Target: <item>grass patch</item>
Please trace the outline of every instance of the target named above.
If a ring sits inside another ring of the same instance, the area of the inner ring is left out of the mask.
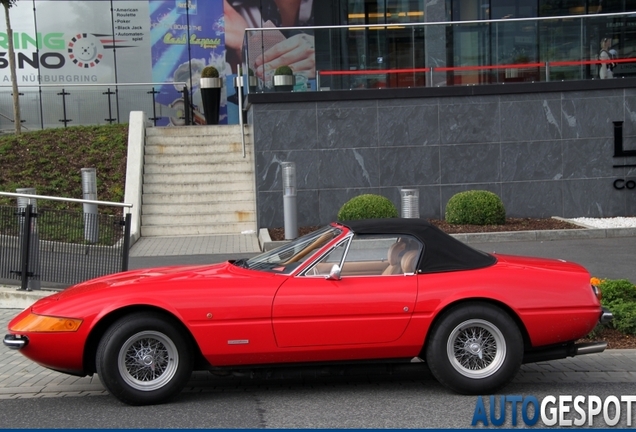
[[[67,198],[82,199],[81,168],[96,168],[97,176],[97,197],[101,201],[123,202],[124,196],[128,131],[128,124],[118,124],[102,126],[80,126],[27,132],[18,137],[10,135],[0,137],[0,192],[15,192],[16,188],[36,188],[36,194]],[[81,211],[82,205],[40,200],[37,207]],[[121,214],[122,210],[118,208],[99,207],[100,213],[113,214]],[[15,206],[17,201],[13,198],[0,197],[0,205]]]

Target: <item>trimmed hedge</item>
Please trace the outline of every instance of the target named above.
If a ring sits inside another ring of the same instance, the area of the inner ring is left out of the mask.
[[[215,67],[211,66],[205,66],[201,73],[201,78],[217,78],[219,77],[219,73],[217,69]]]
[[[451,224],[493,225],[505,224],[506,215],[504,206],[500,198],[495,194],[491,192],[483,190],[472,190],[455,194],[447,203],[445,214],[445,221]]]
[[[602,295],[601,303],[612,312],[614,319],[609,323],[609,327],[614,328],[625,334],[636,335],[636,286],[629,281],[624,279],[618,280],[602,280],[599,285]]]
[[[388,199],[380,195],[368,194],[364,194],[353,198],[344,204],[340,209],[337,216],[338,220],[341,221],[380,218],[394,218],[398,217],[398,212],[394,204]]]
[[[279,66],[275,71],[275,75],[285,75],[289,76],[294,74],[293,73],[292,69],[288,66]]]

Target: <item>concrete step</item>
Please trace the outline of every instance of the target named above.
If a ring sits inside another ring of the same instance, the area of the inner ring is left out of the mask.
[[[220,190],[215,192],[201,193],[144,193],[142,199],[143,205],[155,204],[168,205],[184,205],[197,203],[220,202],[242,201],[247,202],[252,202],[254,195],[253,190],[222,191]]]
[[[142,215],[142,226],[161,225],[178,225],[180,224],[188,226],[201,225],[223,224],[249,222],[255,223],[256,219],[254,211],[234,211],[236,212],[218,213],[205,213],[187,214],[175,216],[175,215],[154,214]]]
[[[169,204],[142,204],[142,216],[151,215],[191,215],[216,213],[223,214],[227,213],[234,214],[245,212],[254,212],[254,203],[251,201],[214,201],[202,203],[182,203],[177,205]]]
[[[237,136],[231,135],[225,136],[192,136],[188,137],[174,136],[158,136],[146,137],[146,146],[167,146],[190,145],[207,145],[221,147],[226,146],[237,151],[240,149],[242,152],[242,144],[240,135]],[[246,148],[249,146],[246,142]]]
[[[254,187],[254,183],[250,172],[249,180],[233,181],[200,182],[196,183],[186,182],[188,183],[171,183],[167,182],[145,183],[143,186],[143,193],[144,197],[148,194],[178,194],[205,193],[221,191],[228,192],[253,191]]]
[[[145,165],[154,164],[178,164],[201,163],[225,163],[230,162],[243,163],[253,166],[253,156],[249,152],[244,159],[241,153],[220,152],[212,151],[190,152],[191,148],[182,151],[168,152],[157,154],[152,154],[146,153],[144,159]]]
[[[241,129],[240,125],[207,125],[205,126],[190,126],[168,127],[152,127],[146,128],[146,137],[159,136],[179,136],[183,137],[198,136],[215,136],[238,135],[240,138]],[[249,129],[245,128],[245,132]]]
[[[254,183],[254,163],[253,148],[247,139],[245,147],[247,157],[243,157],[243,145],[241,141],[241,127],[237,125],[220,125],[216,126],[203,126],[152,128],[146,130],[142,204],[141,231],[142,236],[174,236],[230,234],[256,230]]]
[[[216,171],[218,172],[198,173],[168,174],[162,173],[156,173],[144,174],[143,178],[144,186],[153,183],[170,183],[175,184],[186,183],[190,184],[195,183],[205,183],[248,182],[253,183],[253,175],[251,171],[229,172]]]
[[[255,222],[240,222],[238,223],[224,223],[209,225],[197,226],[175,225],[167,225],[145,226],[141,226],[141,235],[145,237],[164,236],[179,236],[202,235],[229,234],[235,234],[247,231],[256,231],[256,226]]]
[[[194,174],[201,173],[238,173],[251,171],[252,164],[245,162],[234,162],[229,161],[225,162],[205,163],[173,164],[150,164],[146,163],[144,166],[144,174],[183,174],[190,173]]]

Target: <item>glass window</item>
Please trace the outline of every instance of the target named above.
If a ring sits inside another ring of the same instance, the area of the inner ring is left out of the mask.
[[[415,272],[417,263],[422,250],[422,244],[416,239],[409,236],[383,235],[355,235],[350,242],[342,242],[322,258],[310,269],[306,272],[306,276],[325,276],[329,274],[334,265],[341,265],[341,276],[384,276],[409,274]],[[346,253],[343,263],[342,255]]]
[[[328,226],[296,239],[291,242],[273,250],[259,255],[250,259],[236,261],[235,264],[254,270],[259,270],[285,274],[289,274],[318,251],[330,241],[340,235],[341,230],[332,226]]]
[[[539,16],[545,17],[546,16],[561,16],[585,14],[587,5],[585,0],[539,0]],[[592,13],[596,13],[596,5],[598,4],[598,0],[589,0],[588,4],[591,6],[590,10]]]

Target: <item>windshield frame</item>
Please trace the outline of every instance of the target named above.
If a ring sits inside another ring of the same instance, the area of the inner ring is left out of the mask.
[[[328,225],[315,231],[295,239],[290,242],[251,258],[245,261],[244,267],[252,270],[269,272],[277,274],[289,275],[293,274],[296,270],[301,268],[328,245],[348,231],[345,227],[333,225]]]

